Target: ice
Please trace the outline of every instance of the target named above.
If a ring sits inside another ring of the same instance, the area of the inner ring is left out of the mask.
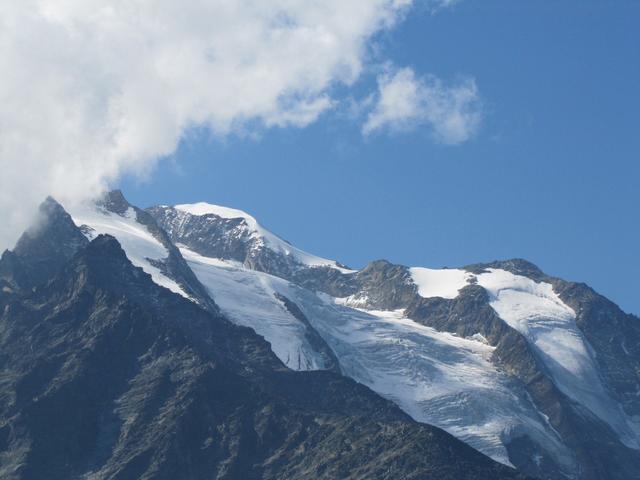
[[[284,364],[295,370],[316,370],[325,368],[323,357],[314,350],[306,339],[306,326],[289,312],[275,294],[279,290],[286,290],[286,281],[268,274],[245,269],[239,264],[202,256],[182,246],[180,246],[183,256],[202,284],[209,290],[212,297],[227,317],[236,324],[250,327],[269,342],[273,351]],[[280,285],[279,289],[273,287]]]
[[[499,462],[510,464],[506,446],[512,438],[527,435],[559,463],[571,471],[573,459],[544,415],[539,412],[522,386],[490,361],[494,349],[480,333],[464,338],[430,328],[406,318],[403,311],[369,311],[361,309],[367,302],[356,303],[304,289],[277,277],[247,268],[240,263],[202,256],[178,244],[186,261],[227,317],[235,323],[252,328],[269,342],[274,353],[289,367],[296,370],[326,369],[323,356],[308,342],[308,326],[290,313],[276,295],[284,295],[299,306],[311,325],[335,353],[343,373],[393,401],[416,420],[442,428]],[[491,306],[502,320],[522,334],[538,356],[560,390],[611,426],[629,446],[637,448],[639,434],[634,425],[608,393],[599,376],[597,363],[591,348],[576,324],[574,311],[561,300],[549,283],[539,282],[498,269],[490,269],[478,275],[459,269],[410,268],[409,272],[420,296],[454,299],[467,284],[476,283],[487,291]],[[94,208],[72,213],[74,220],[91,228],[90,237],[104,232],[116,236],[133,263],[143,268],[158,283],[184,296],[179,286],[148,261],[167,258],[168,252],[136,218],[135,210],[130,209],[122,216]],[[251,216],[242,211],[203,203],[175,206],[186,214],[243,219],[250,234],[258,243],[309,267],[327,266],[351,273],[334,262],[303,252],[265,229]]]
[[[226,315],[233,322],[252,328],[270,342],[274,353],[288,366],[298,370],[323,368],[322,358],[307,342],[305,336],[306,327],[286,310],[275,294],[284,295],[299,306],[315,330],[321,335],[337,356],[343,373],[398,404],[402,409],[418,421],[439,426],[498,461],[510,465],[505,444],[512,436],[526,434],[549,448],[549,454],[558,458],[561,463],[569,462],[569,456],[544,418],[536,410],[526,395],[515,393],[513,380],[497,369],[489,359],[494,349],[479,337],[465,339],[424,326],[404,317],[403,312],[365,311],[341,305],[342,301],[301,288],[280,278],[248,269],[237,263],[202,256],[179,245],[184,257]]]
[[[343,305],[345,299],[334,299],[324,294],[316,295],[303,289],[290,287],[289,296],[297,302],[311,322],[337,355],[343,373],[393,401],[416,420],[442,428],[499,462],[510,464],[505,446],[509,439],[527,433],[562,464],[569,465],[572,460],[555,433],[524,392],[520,391],[512,379],[495,367],[489,360],[494,348],[478,338],[463,338],[421,325],[405,317],[402,311],[366,311]]]

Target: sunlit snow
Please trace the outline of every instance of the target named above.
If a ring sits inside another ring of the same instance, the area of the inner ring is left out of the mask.
[[[557,386],[567,395],[587,407],[596,415],[609,424],[629,446],[639,448],[638,437],[640,432],[634,431],[634,426],[617,403],[610,397],[601,381],[592,349],[575,322],[575,312],[562,301],[549,283],[538,283],[528,278],[497,269],[490,269],[486,272],[477,276],[478,283],[489,293],[491,306],[504,321],[523,335],[540,356]]]
[[[92,205],[79,208],[71,212],[72,217],[77,226],[85,225],[91,229],[85,233],[91,239],[100,234],[109,234],[117,239],[131,262],[142,269],[151,276],[154,282],[172,291],[188,298],[188,296],[176,282],[162,273],[159,269],[148,260],[163,260],[167,258],[168,252],[164,246],[149,232],[145,226],[137,222],[135,209],[130,208],[122,215],[107,211]]]
[[[421,297],[426,298],[438,297],[450,299],[457,297],[460,289],[467,285],[469,280],[473,275],[467,271],[456,269],[433,269],[418,267],[408,269],[413,281],[418,288],[418,293]]]
[[[368,311],[356,308],[355,304],[304,289],[272,275],[248,269],[239,263],[206,257],[178,245],[188,264],[230,321],[252,328],[269,342],[275,354],[290,368],[298,370],[325,369],[324,358],[309,342],[307,326],[287,310],[276,294],[284,295],[299,306],[312,326],[336,354],[343,373],[395,402],[413,418],[442,428],[498,461],[509,464],[505,443],[511,438],[528,434],[562,465],[572,463],[571,457],[544,416],[540,414],[524,391],[505,373],[500,370],[489,360],[494,348],[479,334],[462,338],[421,325],[405,317],[403,311]],[[422,298],[456,298],[462,288],[474,281],[489,293],[491,306],[504,321],[523,335],[540,357],[559,389],[606,422],[632,447],[637,447],[638,432],[602,384],[592,350],[576,324],[574,311],[563,303],[550,285],[494,268],[477,275],[459,269],[410,268],[409,272]],[[149,261],[166,259],[168,251],[137,219],[134,208],[121,215],[93,207],[72,213],[75,223],[89,226],[88,236],[106,233],[117,238],[132,262],[151,275],[155,282],[185,296],[181,288]],[[203,203],[176,206],[179,211],[194,215],[213,214],[223,218],[242,218],[253,236],[270,249],[293,258],[300,264],[310,266],[329,266],[351,273],[332,262],[303,252],[261,227],[254,218],[241,211]]]
[[[306,328],[299,320],[295,318],[275,296],[276,291],[286,288],[286,281],[265,273],[248,270],[232,262],[202,256],[184,247],[180,247],[181,253],[202,284],[208,289],[213,299],[230,320],[237,324],[250,327],[269,342],[273,351],[284,364],[295,370],[310,370],[325,369],[323,357],[315,352],[305,337]]]
[[[420,325],[404,317],[402,312],[364,311],[341,305],[339,300],[301,288],[277,277],[248,269],[239,264],[202,256],[180,245],[181,252],[202,283],[207,287],[222,310],[233,322],[252,328],[270,342],[274,353],[288,366],[297,370],[323,368],[322,358],[308,343],[305,337],[305,326],[288,312],[274,294],[285,295],[300,307],[315,330],[322,336],[339,358],[342,372],[395,402],[416,420],[439,426],[500,462],[510,464],[504,444],[508,438],[525,433],[545,445],[550,445],[550,454],[556,456],[560,462],[567,462],[568,456],[553,431],[524,394],[516,396],[511,379],[492,364],[489,357],[494,349],[479,337],[464,339]]]
[[[402,311],[365,311],[341,305],[329,296],[321,295],[324,300],[320,302],[317,296],[298,288],[293,296],[315,327],[329,344],[339,358],[342,372],[387,398],[392,400],[416,420],[440,427],[496,460],[510,465],[504,445],[508,439],[525,433],[550,448],[550,453],[562,464],[570,461],[566,451],[559,442],[556,435],[525,394],[518,395],[510,378],[491,363],[489,358],[494,348],[481,341],[462,338],[424,326],[404,317]]]

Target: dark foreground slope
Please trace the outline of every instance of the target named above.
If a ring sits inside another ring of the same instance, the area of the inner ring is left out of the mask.
[[[441,430],[411,421],[399,409],[362,386],[330,372],[294,372],[286,369],[272,354],[268,344],[248,329],[240,328],[157,285],[141,269],[133,267],[115,239],[101,235],[60,266],[52,278],[34,288],[18,288],[11,279],[24,278],[23,262],[1,260],[5,286],[0,289],[0,479],[203,479],[304,478],[503,479],[520,478],[514,471],[495,463]],[[19,254],[22,260],[30,258],[27,248]]]

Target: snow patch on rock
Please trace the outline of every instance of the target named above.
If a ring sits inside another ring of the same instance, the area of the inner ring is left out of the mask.
[[[442,297],[440,298],[452,299],[457,297],[459,290],[465,287],[473,276],[472,274],[464,270],[454,269],[433,269],[418,267],[409,268],[410,276],[418,288],[418,294],[424,298]]]

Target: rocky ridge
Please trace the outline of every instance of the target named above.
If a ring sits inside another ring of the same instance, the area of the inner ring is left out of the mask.
[[[303,478],[512,479],[525,477],[494,462],[438,428],[414,422],[395,405],[349,379],[331,371],[297,372],[284,367],[264,340],[250,329],[233,325],[217,312],[155,283],[152,276],[133,264],[113,236],[98,234],[90,241],[82,240],[81,230],[70,228],[69,216],[57,215],[16,252],[3,254],[0,267],[6,287],[0,291],[0,477],[10,479],[268,479]],[[48,240],[37,236],[65,230],[57,239],[64,248],[45,250]],[[15,279],[31,279],[29,260],[36,260],[42,274],[31,284],[20,285]],[[44,207],[63,212],[50,200]]]

